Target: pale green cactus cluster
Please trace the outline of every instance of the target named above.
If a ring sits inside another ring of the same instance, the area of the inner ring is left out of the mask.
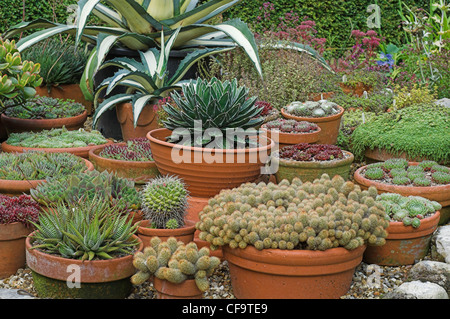
[[[271,183],[246,183],[237,188],[222,191],[210,200],[199,215],[200,220],[196,224],[196,228],[200,230],[199,238],[210,243],[210,248],[215,249],[226,244],[231,248],[246,248],[249,244],[259,250],[266,249],[293,249],[324,250],[341,247],[351,250],[368,243],[375,245],[384,245],[387,234],[386,229],[389,223],[382,204],[376,202],[377,190],[373,187],[363,190],[357,185],[337,175],[331,179],[327,174],[323,174],[320,179],[304,183],[298,178],[294,178],[290,184],[286,179],[277,184]]]
[[[285,108],[288,113],[296,116],[305,117],[323,117],[338,114],[340,110],[337,104],[333,102],[326,100],[321,100],[319,101],[307,101],[303,102],[297,101],[292,102]]]
[[[210,256],[210,250],[206,247],[198,248],[194,242],[190,242],[186,244],[181,241],[177,241],[176,237],[169,237],[167,241],[163,241],[158,237],[153,237],[150,241],[150,245],[141,252],[134,253],[133,264],[138,271],[131,278],[131,282],[135,285],[139,285],[145,282],[152,276],[162,280],[166,280],[172,283],[179,284],[188,279],[194,279],[199,290],[203,292],[209,289],[209,283],[208,278],[215,270],[220,263],[220,259],[214,256]]]

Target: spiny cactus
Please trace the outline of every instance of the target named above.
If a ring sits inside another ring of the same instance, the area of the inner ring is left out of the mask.
[[[150,180],[145,186],[141,193],[142,209],[145,219],[150,220],[155,227],[161,229],[166,228],[166,224],[169,220],[174,219],[180,227],[184,225],[184,217],[187,208],[189,193],[181,179],[176,176],[170,176],[159,176]]]
[[[146,247],[143,252],[138,252],[134,255],[133,264],[137,270],[136,274],[132,276],[131,281],[134,285],[139,285],[149,279],[153,275],[162,280],[166,280],[172,283],[179,284],[188,279],[194,279],[199,290],[203,292],[209,289],[209,282],[207,278],[212,274],[220,263],[220,259],[214,256],[210,256],[210,250],[206,247],[198,248],[194,242],[185,244],[172,236],[163,242],[159,237],[153,237],[150,242],[150,246]]]
[[[199,238],[210,243],[211,250],[223,245],[233,248],[244,248],[251,245],[258,249],[297,249],[324,250],[337,247],[342,247],[352,250],[368,242],[375,245],[384,245],[387,234],[385,230],[388,225],[383,206],[375,201],[377,190],[373,187],[363,191],[356,185],[338,175],[332,178],[324,173],[319,180],[304,183],[297,177],[290,182],[284,180],[277,184],[271,183],[247,183],[230,190],[224,190],[210,200],[199,215],[200,220],[196,224],[196,228],[200,231]]]

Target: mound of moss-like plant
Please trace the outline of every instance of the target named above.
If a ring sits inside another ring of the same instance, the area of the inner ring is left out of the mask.
[[[16,118],[25,119],[50,119],[74,117],[81,114],[85,111],[85,107],[80,103],[78,103],[73,100],[67,100],[48,97],[41,97],[39,96],[28,100],[22,105],[17,105],[6,109],[5,115]]]
[[[404,151],[410,158],[424,158],[445,164],[450,162],[450,109],[443,106],[437,105],[431,103],[412,106],[381,115],[367,123],[358,126],[354,131],[352,135],[352,149],[354,154],[357,159],[361,159],[367,149],[372,149],[377,148],[385,150],[396,155]]]
[[[100,132],[95,130],[89,132],[83,129],[70,131],[63,127],[58,129],[44,130],[40,132],[34,132],[12,133],[6,142],[10,145],[15,146],[33,148],[68,148],[83,147],[95,145],[99,145],[107,143],[106,138],[102,136]]]

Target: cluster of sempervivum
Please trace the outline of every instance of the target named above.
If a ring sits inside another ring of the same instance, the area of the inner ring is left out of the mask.
[[[246,183],[235,189],[224,190],[210,200],[199,215],[200,220],[196,224],[196,228],[200,230],[199,238],[210,243],[210,248],[215,249],[226,244],[233,248],[246,248],[249,244],[259,250],[266,249],[293,249],[324,250],[341,247],[351,250],[368,243],[375,245],[384,245],[387,234],[386,229],[389,223],[382,204],[376,202],[377,191],[373,186],[363,192],[359,186],[337,175],[331,179],[327,174],[323,174],[320,179],[304,183],[298,178],[294,178],[290,184],[286,179],[277,184],[271,183]]]
[[[423,187],[432,186],[432,183],[441,184],[450,184],[450,168],[439,164],[435,161],[425,160],[415,165],[410,165],[407,160],[399,158],[393,158],[385,161],[368,165],[364,172],[364,176],[369,179],[374,180],[386,181],[396,185],[407,185]]]
[[[271,121],[268,122],[261,127],[263,127],[269,130],[278,130],[284,133],[309,133],[314,132],[318,130],[318,126],[314,123],[306,121],[299,121],[291,119],[280,119],[282,118]]]
[[[131,282],[135,285],[139,285],[149,279],[153,275],[159,279],[168,281],[172,283],[179,284],[188,279],[194,279],[197,286],[202,292],[209,288],[209,282],[207,278],[211,275],[220,263],[220,259],[214,256],[210,256],[210,250],[206,247],[198,248],[196,244],[192,242],[186,244],[181,241],[177,241],[175,237],[169,237],[167,241],[163,241],[158,237],[153,237],[150,241],[150,246],[144,248],[143,252],[136,252],[133,259],[133,265],[139,271],[131,277]]]
[[[318,144],[301,143],[293,145],[287,146],[280,149],[279,154],[280,159],[290,159],[298,161],[326,161],[344,158],[344,154],[341,148],[337,146],[329,144]]]
[[[419,227],[422,219],[431,215],[442,208],[442,205],[438,202],[429,200],[419,196],[404,196],[394,193],[384,193],[377,196],[376,201],[384,205],[386,214],[390,217],[391,221],[401,221],[404,225],[408,226],[410,225],[415,228]]]
[[[256,107],[261,108],[262,108],[262,111],[259,116],[265,117],[266,116],[270,115],[273,111],[274,109],[270,102],[262,101],[256,101],[255,104]]]
[[[318,101],[305,101],[307,102],[294,101],[284,108],[288,113],[295,116],[306,117],[314,117],[314,118],[334,115],[339,113],[340,110],[337,104],[333,102],[325,100]]]
[[[152,155],[150,145],[150,141],[146,138],[136,138],[128,140],[126,144],[112,144],[107,146],[98,154],[102,157],[112,159],[130,161],[152,161]]]
[[[36,202],[28,195],[21,195],[17,197],[11,197],[1,194],[0,195],[0,224],[9,224],[17,222],[21,222],[24,226],[29,227],[31,226],[33,222],[37,222],[40,209],[40,205]]]

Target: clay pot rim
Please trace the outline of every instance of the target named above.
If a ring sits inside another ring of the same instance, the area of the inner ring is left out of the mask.
[[[107,146],[114,145],[125,145],[128,143],[122,142],[119,143],[116,143],[99,145],[94,147],[89,150],[89,159],[93,158],[97,160],[106,161],[113,163],[117,165],[125,165],[129,167],[130,166],[144,167],[156,165],[155,161],[154,160],[150,161],[132,161],[113,159],[103,157],[97,154]]]
[[[316,123],[331,122],[337,120],[341,118],[345,110],[344,108],[338,105],[337,107],[341,110],[338,114],[330,115],[332,116],[313,118],[315,117],[302,117],[289,114],[284,108],[285,107],[281,108],[281,114],[286,118],[290,119],[294,119],[298,121],[306,121]]]
[[[4,224],[0,223],[0,242],[3,241],[14,240],[27,237],[32,231],[32,227],[29,228],[25,226],[22,222],[12,222],[14,223],[10,223]],[[16,234],[11,234],[14,233]]]
[[[139,234],[150,236],[167,236],[169,232],[171,236],[179,236],[189,234],[195,232],[196,228],[195,227],[196,222],[189,220],[185,220],[185,224],[183,227],[175,229],[161,229],[151,228],[143,226],[139,226],[137,230]],[[150,221],[148,220],[142,220],[140,225],[150,223]]]
[[[195,279],[187,279],[182,282],[178,284],[172,283],[166,280],[159,279],[155,276],[153,279],[153,284],[156,291],[165,295],[168,295],[176,297],[183,297],[188,298],[192,296],[199,296],[203,294],[199,289],[196,284]]]
[[[40,123],[41,125],[50,124],[51,124],[58,121],[68,121],[66,122],[73,121],[80,121],[86,118],[87,118],[87,110],[85,109],[81,114],[74,116],[70,117],[66,117],[51,119],[25,119],[13,117],[8,116],[3,113],[1,115],[2,118],[6,120],[13,121],[19,121],[25,123]]]
[[[252,153],[256,152],[267,151],[271,149],[275,146],[275,142],[266,136],[261,135],[260,138],[262,138],[269,142],[270,140],[270,144],[256,147],[252,148],[240,149],[217,149],[197,147],[188,146],[184,145],[180,145],[164,141],[161,140],[153,136],[155,133],[164,132],[170,133],[171,131],[165,128],[160,128],[151,131],[147,133],[146,137],[152,142],[159,144],[163,146],[175,149],[184,150],[194,152],[212,152],[222,154],[230,154]]]
[[[387,229],[388,235],[386,239],[408,239],[420,237],[425,236],[432,233],[437,228],[440,218],[440,212],[436,211],[434,214],[423,219],[421,219],[421,223],[419,227],[415,228],[411,226],[406,226],[400,221],[390,221]]]
[[[32,150],[54,153],[62,153],[66,152],[68,153],[77,152],[79,153],[84,152],[88,152],[91,148],[99,146],[105,146],[111,144],[113,144],[113,141],[109,140],[107,140],[107,142],[103,144],[99,145],[95,145],[83,147],[67,148],[34,148],[18,146],[14,146],[7,143],[6,141],[1,144],[1,147],[2,151],[7,152],[13,152],[22,153],[25,151],[34,151]]]
[[[386,149],[377,147],[372,148],[374,149],[368,148],[365,151],[364,156],[372,160],[384,162],[385,161],[389,158],[402,158],[408,160],[409,163],[418,163],[424,160],[429,160],[429,159],[422,157],[415,157],[415,158],[408,156],[406,151],[398,151],[394,150],[390,151]],[[444,165],[446,164],[443,162],[438,162],[439,164]],[[397,152],[397,155],[395,155],[395,152]]]
[[[305,168],[323,168],[338,167],[351,164],[354,160],[354,156],[350,151],[341,150],[347,157],[341,159],[329,161],[319,161],[315,162],[303,161],[296,161],[292,159],[283,159],[273,155],[279,154],[279,151],[274,152],[272,155],[272,160],[277,161],[279,165],[287,167]]]
[[[99,282],[94,280],[95,279],[95,275],[99,271],[89,271],[98,268],[103,268],[112,262],[118,264],[126,262],[130,262],[131,268],[135,267],[131,265],[134,253],[143,250],[144,246],[143,242],[137,235],[133,234],[131,237],[138,240],[138,246],[132,254],[116,258],[101,260],[82,261],[77,259],[71,259],[49,254],[36,249],[31,249],[32,245],[31,241],[34,234],[37,230],[28,235],[25,242],[27,257],[27,264],[29,259],[28,255],[31,255],[34,260],[41,259],[51,261],[52,266],[57,268],[61,267],[65,269],[69,265],[76,265],[81,267],[81,274],[82,282]],[[69,274],[64,270],[65,275],[63,279],[57,275],[52,276],[51,268],[45,267],[40,267],[38,273],[47,277],[60,280],[66,280]],[[115,277],[116,273],[109,274],[108,272],[102,271],[111,281],[119,280],[124,278]],[[34,271],[37,271],[30,265],[29,267]],[[106,282],[109,280],[104,280],[101,282]],[[41,270],[45,268],[45,272]]]

